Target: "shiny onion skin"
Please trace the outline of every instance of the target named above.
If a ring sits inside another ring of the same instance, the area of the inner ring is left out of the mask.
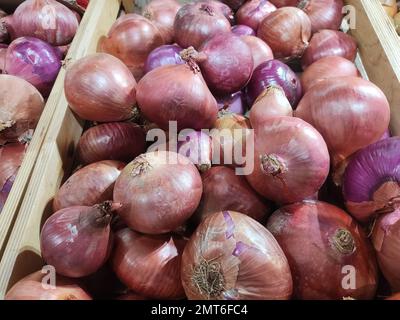
[[[240,24],[246,25],[250,27],[257,32],[259,25],[264,18],[277,9],[270,1],[264,0],[249,0],[237,11],[236,16],[237,23]]]
[[[95,53],[87,56],[71,64],[67,69],[65,79],[65,94],[70,107],[78,116],[85,120],[103,122],[112,122],[128,120],[133,116],[133,109],[136,102],[136,81],[126,66],[118,59],[108,54],[102,53]]]
[[[320,81],[328,78],[345,77],[355,77],[359,76],[359,72],[357,68],[354,63],[342,57],[338,56],[327,56],[315,62],[308,67],[302,74],[300,78],[302,86],[304,92],[306,92],[314,85]]]
[[[389,125],[390,117],[390,109],[389,104],[384,94],[377,86],[366,80],[354,77],[338,77],[324,80],[316,84],[304,95],[295,112],[295,116],[303,119],[315,127],[323,136],[328,146],[331,156],[332,163],[335,169],[345,160],[355,152],[379,140],[387,129]]]
[[[324,57],[331,56],[339,56],[347,59],[354,62],[357,54],[357,44],[353,37],[349,35],[339,31],[331,30],[320,30],[312,36],[310,43],[308,47],[305,51],[303,56],[301,62],[303,69],[305,69],[310,65],[316,61]]]
[[[245,25],[234,25],[231,30],[235,35],[242,36],[256,36],[256,35],[255,31],[251,28]]]
[[[196,166],[200,172],[204,172],[210,169],[212,165],[212,144],[211,139],[209,135],[201,131],[192,131],[186,135],[186,141],[179,141],[177,146],[178,148],[178,153],[190,159]]]
[[[35,87],[25,80],[11,75],[0,75],[0,144],[4,144],[7,142],[16,142],[22,135],[30,130],[35,128],[42,112],[44,107],[44,102],[43,98],[39,92]]]
[[[53,206],[54,211],[58,211],[69,207],[78,206],[92,206],[108,200],[112,200],[113,194],[113,186],[125,166],[125,164],[121,162],[109,160],[93,163],[75,172],[61,187],[54,197]]]
[[[247,107],[244,95],[242,91],[240,91],[233,94],[225,96],[226,97],[217,97],[216,100],[217,98],[218,107],[219,111],[225,111],[242,115],[244,115],[246,111]]]
[[[117,212],[130,229],[149,234],[160,234],[173,231],[185,223],[195,211],[200,201],[202,193],[202,184],[201,177],[197,169],[188,158],[173,152],[160,151],[143,154],[127,165],[116,182],[114,189],[114,201],[118,201],[124,206]]]
[[[165,45],[157,48],[152,51],[147,58],[145,65],[144,70],[146,74],[151,71],[159,67],[166,65],[185,64],[184,60],[181,58],[180,53],[183,49],[176,45]]]
[[[137,100],[141,111],[146,118],[151,122],[155,123],[164,130],[168,129],[170,121],[177,121],[179,129],[191,128],[197,130],[209,128],[213,125],[216,119],[218,110],[217,102],[206,85],[197,65],[189,63],[182,65],[169,65],[158,68],[146,74],[137,86]],[[153,94],[155,88],[159,88],[158,94]]]
[[[73,278],[81,278],[92,274],[101,268],[108,259],[113,240],[110,225],[113,211],[121,205],[119,204],[113,204],[110,200],[101,204],[90,207],[84,206],[76,206],[63,209],[58,211],[48,218],[43,227],[40,235],[41,253],[43,258],[48,265],[53,265],[58,274]]]
[[[264,41],[259,38],[255,36],[242,36],[241,38],[250,48],[252,53],[253,59],[253,71],[260,65],[265,62],[274,59],[274,57],[273,53],[271,49]]]
[[[300,119],[292,117],[274,117],[265,120],[255,131],[255,138],[254,159],[254,169],[252,173],[246,177],[251,186],[259,193],[268,199],[280,204],[288,204],[301,201],[316,194],[322,186],[329,174],[329,155],[327,147],[321,135],[310,125]]]
[[[49,288],[45,289],[42,281],[46,275],[42,271],[38,271],[27,276],[16,283],[7,293],[4,300],[93,300],[84,289],[77,282],[72,279],[65,278],[59,275],[57,275],[55,288]]]
[[[395,137],[382,140],[363,149],[356,153],[351,159],[346,169],[343,179],[343,194],[346,201],[347,208],[352,215],[360,221],[367,222],[371,220],[376,216],[383,213],[389,213],[394,211],[400,207],[400,158],[399,154],[400,146],[400,137]]]
[[[99,51],[102,52],[108,53],[120,59],[127,66],[138,82],[144,74],[144,67],[147,57],[151,51],[165,43],[165,42],[158,28],[149,20],[137,14],[127,14],[119,18],[118,18],[111,28],[107,36],[103,36],[99,41]]]
[[[307,15],[300,9],[292,7],[284,7],[276,10],[264,18],[260,24],[257,32],[257,36],[266,42],[271,48],[276,58],[292,59],[301,57],[308,45],[312,34],[311,31],[311,22]]]
[[[291,272],[286,258],[277,242],[268,230],[251,218],[243,214],[231,211],[217,212],[206,218],[197,229],[186,246],[182,258],[182,269],[181,273],[183,286],[188,300],[289,300],[292,294],[292,281]]]
[[[196,49],[199,49],[202,44],[210,37],[219,34],[231,32],[231,24],[221,12],[216,7],[205,2],[197,2],[199,3],[188,4],[184,5],[177,13],[174,24],[175,40],[180,47],[187,48],[192,46]]]
[[[267,229],[274,235],[287,257],[292,272],[294,283],[294,298],[302,300],[341,300],[345,298],[350,298],[362,300],[373,299],[377,290],[378,275],[375,256],[372,247],[363,231],[347,213],[336,207],[325,202],[306,201],[281,208],[272,215],[267,225]],[[348,266],[355,268],[353,275],[357,278],[352,282],[356,289],[344,289],[344,284],[349,285],[349,271]]]
[[[111,259],[111,263],[114,271],[122,282],[130,289],[145,297],[156,299],[177,299],[184,298],[185,294],[181,283],[180,274],[182,253],[186,243],[187,242],[177,236],[167,235],[157,235],[155,236],[143,235],[126,228],[116,233],[115,240],[115,247]]]

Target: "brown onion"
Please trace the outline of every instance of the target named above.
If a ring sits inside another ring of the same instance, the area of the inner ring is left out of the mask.
[[[292,279],[287,260],[278,244],[272,235],[260,224],[246,215],[231,211],[216,213],[206,218],[198,228],[186,246],[182,259],[182,281],[187,297],[192,300],[276,300],[290,299],[292,292]]]
[[[275,58],[284,58],[289,59],[301,57],[308,45],[308,43],[311,37],[311,22],[307,15],[300,9],[292,7],[283,7],[271,13],[261,22],[257,33],[258,37],[265,41],[271,48],[274,54]]]
[[[115,247],[111,261],[114,271],[122,282],[132,290],[146,297],[158,299],[176,299],[183,298],[185,294],[180,280],[181,257],[186,241],[176,236],[166,235],[150,236],[137,233],[129,229],[123,229],[116,233],[115,240]]]
[[[65,78],[65,95],[72,110],[85,120],[104,122],[123,121],[131,118],[133,114],[133,109],[136,102],[136,81],[126,66],[118,59],[108,54],[101,53],[92,54],[75,62],[68,67]]]
[[[255,36],[242,36],[241,39],[248,45],[251,50],[253,58],[253,71],[261,64],[267,61],[274,59],[274,57],[273,53],[271,49],[264,41],[259,38]]]
[[[276,8],[270,1],[264,0],[249,0],[237,11],[236,15],[236,19],[238,24],[246,25],[250,27],[257,32],[260,22],[267,16],[272,12],[276,10]]]

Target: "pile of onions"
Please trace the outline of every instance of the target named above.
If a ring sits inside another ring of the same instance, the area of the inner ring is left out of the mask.
[[[191,131],[186,135],[184,136],[185,140],[178,142],[178,153],[190,159],[197,167],[201,172],[204,172],[211,168],[212,164],[212,144],[211,139],[209,135],[201,131]]]
[[[179,129],[191,128],[195,130],[209,128],[213,125],[216,119],[218,110],[217,102],[206,85],[198,67],[195,63],[188,63],[183,65],[169,65],[158,68],[146,74],[137,86],[137,100],[140,108],[144,116],[151,122],[155,123],[163,129],[168,129],[170,121],[177,121]],[[154,88],[159,88],[157,94],[154,94]]]
[[[290,299],[292,292],[292,281],[291,272],[286,258],[274,237],[260,224],[251,218],[243,214],[230,211],[216,213],[206,218],[197,229],[187,244],[182,257],[182,282],[188,299],[195,300],[278,300]]]
[[[30,275],[29,275],[18,282],[8,291],[5,297],[5,300],[92,300],[92,299],[81,286],[76,281],[57,275],[55,287],[50,287],[50,284],[44,285],[43,280],[46,275],[40,271],[38,271]]]
[[[351,214],[359,220],[366,223],[378,214],[394,212],[400,206],[400,158],[399,154],[400,146],[400,137],[394,137],[380,141],[361,150],[353,156],[346,169],[343,179],[343,192],[347,207]]]
[[[131,118],[136,100],[136,81],[127,67],[118,59],[108,54],[102,53],[98,53],[89,55],[75,62],[68,67],[65,78],[65,94],[71,109],[83,119],[93,121],[104,122],[123,121]]]
[[[166,235],[152,236],[139,234],[129,229],[123,229],[116,233],[115,238],[115,247],[111,260],[114,271],[122,282],[130,289],[146,297],[157,299],[176,299],[183,298],[185,294],[181,284],[180,273],[182,252],[187,242],[176,236]]]
[[[55,48],[43,41],[32,37],[22,37],[13,41],[9,46],[7,50],[4,69],[5,73],[19,77],[26,80],[37,88],[41,94],[45,97],[49,95],[61,67],[61,63],[59,55]]]
[[[239,25],[240,24],[246,25],[250,27],[254,30],[258,30],[258,28],[262,20],[272,12],[276,11],[276,7],[269,1],[265,0],[249,0],[237,11],[236,15],[236,19]]]
[[[255,31],[251,28],[245,25],[234,25],[231,30],[233,34],[240,36],[254,36],[256,35]]]
[[[44,107],[44,99],[36,88],[25,80],[11,75],[0,75],[0,144],[15,141],[28,131],[35,128]]]
[[[253,71],[260,65],[265,62],[274,59],[274,57],[273,53],[271,49],[264,41],[259,38],[255,36],[242,36],[241,38],[250,48],[252,53],[253,59]]]
[[[184,5],[178,12],[176,16],[174,26],[175,36],[175,40],[180,47],[187,48],[192,46],[196,49],[199,49],[203,42],[212,36],[219,34],[231,32],[231,24],[222,13],[222,12],[215,7],[215,5],[204,2],[197,2],[199,3],[188,4]]]
[[[183,59],[181,58],[180,54],[183,49],[176,45],[165,45],[159,47],[155,49],[148,55],[144,68],[145,74],[159,67],[166,65],[176,65],[185,63]]]
[[[139,125],[132,123],[117,122],[113,123],[100,124],[89,129],[81,136],[77,146],[77,155],[81,163],[88,164],[104,160],[117,160],[125,162],[129,162],[145,151],[146,147],[145,135],[143,130]]]
[[[218,108],[220,111],[224,111],[232,113],[241,114],[241,115],[245,114],[247,108],[244,95],[242,91],[240,91],[233,94],[223,97],[217,97]]]
[[[72,11],[62,4],[54,0],[28,0],[21,3],[15,11],[13,15],[3,18],[4,25],[12,40],[25,36],[34,37],[44,41],[54,46],[60,46],[69,44],[75,35],[79,25],[79,21],[77,15]]]
[[[112,200],[113,196],[113,186],[126,164],[116,161],[107,160],[105,161],[97,162],[89,165],[77,171],[64,183],[55,196],[53,204],[54,212],[66,208],[76,206],[91,206],[108,200]]]
[[[90,207],[82,206],[76,206],[60,210],[53,214],[45,223],[41,232],[40,239],[42,257],[48,265],[53,265],[58,274],[73,278],[80,278],[93,274],[102,267],[108,258],[112,245],[112,235],[110,225],[112,214],[120,205],[109,201],[101,204]]]
[[[307,15],[300,9],[292,7],[283,7],[271,13],[265,17],[260,24],[257,33],[258,37],[265,41],[271,48],[276,58],[292,59],[301,57],[307,47],[312,34],[311,31],[311,22]]]
[[[273,214],[268,223],[267,228],[276,238],[287,257],[292,271],[294,282],[294,298],[305,300],[325,300],[334,299],[338,300],[349,297],[362,300],[374,298],[377,287],[378,275],[374,252],[363,231],[348,214],[335,206],[322,202],[308,201],[287,206],[282,208]]]
[[[259,193],[268,199],[281,204],[288,204],[303,200],[316,194],[325,181],[329,173],[329,167],[330,161],[327,147],[321,135],[312,126],[298,118],[290,117],[275,117],[265,119],[262,125],[256,128],[255,135],[254,158],[254,169],[252,173],[246,177],[252,187]]]
[[[129,228],[140,232],[150,234],[160,234],[170,232],[182,225],[195,211],[200,201],[202,193],[202,183],[200,175],[197,169],[189,159],[181,155],[171,152],[162,151],[143,154],[126,166],[115,184],[114,191],[114,201],[120,202],[123,206],[118,213]]]
[[[144,67],[147,57],[152,50],[164,44],[164,40],[158,28],[149,20],[137,14],[127,14],[119,18],[118,18],[111,28],[107,36],[103,36],[99,42],[99,50],[102,52],[108,53],[122,60],[132,73],[137,81],[144,75]]]
[[[316,61],[322,58],[329,56],[339,56],[347,59],[351,61],[355,60],[357,53],[357,44],[353,37],[349,35],[339,31],[331,30],[321,30],[313,35],[313,36],[308,47],[305,51],[301,61],[304,70],[310,65]]]

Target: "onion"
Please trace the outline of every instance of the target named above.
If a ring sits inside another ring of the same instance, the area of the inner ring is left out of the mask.
[[[357,52],[357,44],[353,37],[349,35],[339,31],[331,30],[321,30],[313,35],[311,39],[310,43],[303,56],[301,61],[303,69],[305,69],[310,65],[316,61],[324,57],[331,56],[339,56],[347,59],[354,62]]]
[[[86,9],[88,7],[89,3],[90,0],[76,0],[77,4],[82,7]]]
[[[99,50],[102,52],[108,53],[122,60],[128,67],[137,81],[144,75],[144,67],[147,57],[152,50],[164,44],[164,40],[158,28],[149,20],[137,14],[127,14],[119,18],[118,18],[111,28],[107,36],[103,36],[99,41]]]
[[[65,6],[54,0],[26,0],[19,5],[12,16],[4,18],[5,26],[12,40],[25,36],[34,37],[47,42],[53,46],[57,46],[69,44],[75,35],[79,25],[79,21],[74,12],[69,9]]]
[[[211,168],[212,162],[212,146],[211,139],[209,135],[201,131],[192,131],[183,137],[186,138],[184,142],[178,142],[178,153],[189,158],[197,167],[201,172],[204,172]]]
[[[263,63],[257,67],[247,87],[248,98],[249,105],[253,105],[255,101],[266,88],[272,85],[279,86],[283,89],[292,107],[296,107],[302,95],[302,91],[300,79],[297,76],[287,65],[277,60],[270,60]]]
[[[245,25],[234,25],[231,30],[235,35],[242,36],[254,36],[256,35],[255,31],[251,28]]]
[[[218,110],[217,103],[205,83],[199,71],[198,66],[194,63],[182,65],[171,65],[158,68],[145,75],[145,76],[139,83],[137,87],[137,100],[143,114],[150,122],[154,122],[163,129],[167,130],[169,126],[169,121],[177,121],[179,129],[191,128],[196,130],[201,129],[210,128],[215,122]],[[157,94],[153,94],[154,88],[158,88]]]
[[[257,37],[253,36],[242,36],[241,38],[250,48],[252,53],[253,59],[253,71],[260,65],[265,62],[274,59],[273,53],[271,49],[264,41]]]
[[[0,10],[0,18],[6,17],[8,14],[4,11],[1,9]]]
[[[198,228],[186,246],[182,258],[182,281],[187,297],[191,300],[274,300],[290,299],[292,292],[292,279],[287,260],[278,244],[272,235],[260,224],[246,215],[230,211],[216,213],[206,218]]]
[[[186,241],[175,236],[167,235],[150,236],[137,233],[128,229],[124,229],[117,233],[115,239],[115,247],[111,261],[114,271],[123,283],[136,292],[144,296],[157,299],[177,299],[185,297],[180,278],[181,257]]]
[[[321,135],[310,125],[300,119],[291,117],[276,117],[265,119],[263,124],[256,128],[255,135],[254,160],[254,169],[252,173],[246,177],[252,187],[259,193],[268,199],[281,204],[288,204],[303,200],[316,194],[325,181],[329,173],[329,155],[327,147]]]
[[[46,275],[40,271],[38,271],[24,278],[15,284],[8,292],[5,297],[5,300],[93,300],[78,283],[73,280],[57,275],[55,287],[50,287],[51,284],[44,283],[49,286],[48,288],[44,287],[43,280]]]
[[[359,74],[358,70],[354,63],[346,59],[339,56],[327,56],[315,62],[307,68],[301,76],[301,81],[304,92],[306,92],[314,85],[320,81],[325,79],[339,77],[357,77]]]
[[[275,5],[275,6],[279,8],[283,7],[292,6],[297,6],[300,0],[270,0],[271,3]]]
[[[48,265],[54,266],[58,274],[74,278],[80,278],[93,274],[102,267],[108,258],[112,243],[112,234],[110,229],[110,225],[112,214],[120,205],[107,201],[100,205],[96,205],[92,207],[80,206],[69,207],[56,212],[46,221],[41,232],[40,239],[42,256]]]
[[[282,58],[289,59],[298,58],[302,56],[306,48],[311,37],[311,22],[307,15],[300,9],[292,7],[283,7],[271,13],[263,19],[259,26],[257,34],[259,38],[265,41],[271,48],[276,58]]]
[[[44,107],[44,102],[43,98],[36,88],[25,80],[11,75],[0,75],[0,144],[3,144],[7,142],[15,141],[31,129],[35,128]]]
[[[201,0],[200,2],[204,3],[211,6],[213,8],[218,11],[223,15],[224,15],[226,19],[230,22],[231,26],[235,24],[235,15],[231,8],[226,4],[218,0]]]
[[[399,154],[400,146],[400,137],[394,137],[379,141],[361,150],[352,157],[346,169],[343,181],[343,192],[347,208],[354,217],[363,222],[367,222],[373,218],[378,214],[393,212],[400,206],[400,158]]]
[[[175,37],[177,44],[184,48],[192,46],[197,49],[202,45],[204,41],[214,35],[230,32],[231,28],[230,22],[226,18],[214,5],[202,2],[199,3],[187,4],[182,7],[178,12],[176,16],[174,25]]]
[[[365,147],[379,140],[382,136],[389,125],[390,115],[390,109],[389,104],[384,94],[377,86],[366,80],[354,77],[341,77],[323,80],[314,85],[304,96],[295,112],[296,116],[301,118],[315,127],[323,136],[328,146],[330,152],[333,165],[335,169],[341,166],[347,158],[360,149]]]
[[[254,30],[258,30],[258,28],[262,20],[272,12],[276,11],[277,8],[270,2],[266,0],[249,0],[240,8],[236,14],[236,19],[239,24],[246,25],[250,27]]]
[[[64,184],[59,190],[55,196],[53,204],[54,211],[58,211],[65,208],[76,206],[91,206],[108,200],[112,200],[113,194],[113,186],[126,164],[116,161],[101,161],[89,165],[75,172]]]
[[[6,56],[8,45],[2,44],[0,42],[0,73],[1,75],[4,71],[5,67],[5,62]]]
[[[55,48],[43,41],[32,37],[22,37],[13,41],[8,48],[6,55],[4,71],[8,74],[17,76],[26,80],[37,88],[43,96],[47,97],[49,95],[61,67],[61,63],[60,58]]]
[[[222,2],[228,5],[232,10],[236,11],[247,1],[245,0],[222,0]]]
[[[171,232],[183,224],[195,211],[200,201],[202,192],[202,185],[201,178],[196,168],[189,159],[181,155],[171,152],[160,151],[145,154],[138,157],[123,170],[114,187],[114,200],[120,202],[123,206],[118,213],[126,224],[131,228],[142,233],[157,234]]]
[[[343,210],[323,202],[308,201],[303,203],[299,203],[284,207],[273,214],[268,223],[267,227],[277,240],[288,258],[294,281],[294,298],[305,300],[318,300],[341,299],[350,297],[354,299],[370,299],[374,298],[377,287],[378,276],[375,258],[372,248],[361,228]]]
[[[144,66],[145,74],[159,67],[166,65],[172,65],[183,64],[185,63],[181,57],[180,53],[183,49],[176,45],[164,45],[152,51],[149,55],[146,61],[145,68]]]
[[[245,114],[247,107],[244,96],[242,91],[240,91],[233,94],[223,97],[217,98],[218,107],[220,111],[226,111],[232,113],[241,114],[241,115]]]
[[[105,122],[122,121],[131,118],[133,114],[133,107],[136,102],[136,81],[125,65],[118,59],[110,55],[102,53],[98,53],[89,55],[71,64],[67,70],[65,78],[65,94],[71,109],[83,119],[93,121]]]

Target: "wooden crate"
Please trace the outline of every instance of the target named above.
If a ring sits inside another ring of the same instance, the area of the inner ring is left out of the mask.
[[[75,146],[82,132],[82,124],[72,113],[68,108],[66,98],[62,95],[57,104],[57,109],[51,125],[47,133],[29,184],[14,227],[3,257],[0,263],[0,299],[13,284],[24,276],[40,269],[43,264],[40,254],[40,245],[39,236],[41,227],[51,211],[51,202],[65,176],[70,173]],[[358,58],[357,63],[362,70],[364,66],[368,76],[387,93],[395,114],[397,106],[395,87],[399,85],[398,79],[399,74],[397,65],[390,66],[396,58],[387,51],[395,45],[395,39],[378,39],[383,34],[392,34],[386,22],[386,16],[379,4],[379,0],[348,0],[347,3],[353,5],[357,11],[357,28],[352,32],[359,42],[360,48],[360,56],[363,62]],[[96,0],[97,12],[101,18],[97,20],[98,30],[94,25],[90,25],[81,39],[85,39],[88,43],[83,44],[88,47],[81,52],[90,52],[95,51],[96,41],[101,34],[106,33],[118,11],[119,1],[115,0]],[[393,128],[395,132],[400,133],[399,116],[394,115]],[[392,90],[385,89],[388,83],[387,77],[392,77],[392,82],[389,86]],[[134,10],[131,0],[127,0],[130,10]],[[395,50],[400,50],[400,46]]]

